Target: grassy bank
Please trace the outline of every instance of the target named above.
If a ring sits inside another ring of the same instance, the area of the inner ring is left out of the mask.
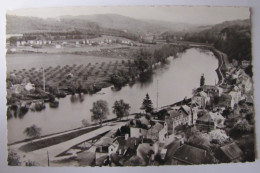
[[[25,152],[29,152],[43,148],[58,144],[72,139],[77,137],[86,133],[88,133],[97,129],[101,127],[99,125],[98,127],[94,127],[85,129],[83,129],[73,132],[57,136],[49,138],[48,138],[34,142],[31,142],[22,146],[19,148],[20,150]]]

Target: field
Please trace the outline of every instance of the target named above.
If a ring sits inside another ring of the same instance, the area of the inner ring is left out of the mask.
[[[61,65],[51,66],[45,66],[43,73],[43,68],[37,68],[33,67],[29,69],[24,68],[20,70],[16,70],[14,69],[8,73],[7,79],[9,79],[12,81],[16,80],[17,83],[23,83],[20,81],[24,81],[25,83],[30,82],[41,88],[43,84],[43,76],[45,79],[45,83],[47,90],[50,86],[55,89],[65,89],[76,87],[76,88],[80,87],[84,89],[91,86],[99,86],[101,89],[105,86],[109,86],[110,76],[115,73],[119,70],[127,71],[129,67],[133,62],[132,60],[123,59],[99,58],[91,57],[90,59],[89,57],[81,60],[85,62],[85,63],[81,63],[79,61],[75,61],[76,64],[60,66]],[[89,63],[85,64],[88,61],[89,59]]]

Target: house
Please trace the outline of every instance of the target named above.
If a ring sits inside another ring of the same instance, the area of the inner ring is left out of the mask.
[[[21,44],[23,47],[26,43],[27,42],[23,40],[22,42],[21,40]]]
[[[155,141],[159,141],[159,143],[165,143],[166,140],[168,136],[168,126],[166,122],[162,121],[157,121],[155,125],[150,128],[147,132],[147,138],[152,139],[155,143]]]
[[[215,123],[215,124],[217,128],[221,128],[225,127],[224,123],[226,119],[226,118],[223,117],[220,112],[209,112],[210,117],[212,118]]]
[[[143,129],[142,127],[130,127],[130,137],[141,138],[146,137],[147,133],[147,129]]]
[[[200,91],[200,92],[195,93],[193,97],[192,98],[192,103],[194,103],[198,104],[200,108],[205,108],[208,103],[210,103],[210,97],[208,97],[208,96],[204,91]]]
[[[30,91],[35,89],[35,85],[30,83],[30,82],[26,84],[24,88],[25,88],[26,91]]]
[[[62,47],[61,46],[60,44],[56,44],[55,47],[56,48],[58,49]]]
[[[230,143],[221,147],[220,148],[222,152],[222,157],[220,158],[224,159],[220,161],[227,162],[241,162],[242,160],[242,156],[243,152],[242,151],[235,142],[231,142],[233,143]]]
[[[202,91],[203,91],[209,96],[216,96],[214,95],[220,96],[220,92],[218,87],[214,85],[204,85],[202,86],[201,87]]]
[[[154,143],[153,140],[147,138],[143,138],[137,149],[137,156],[143,159],[147,164],[150,159],[154,160],[155,155],[159,152],[159,143],[157,142]]]
[[[16,45],[17,47],[21,45],[21,42],[20,41],[16,41]]]
[[[240,87],[239,89],[236,85],[229,93],[230,97],[231,95],[231,101],[230,106],[233,110],[235,104],[238,104],[242,97],[242,93],[240,89]]]
[[[102,157],[107,157],[109,153],[108,150],[108,146],[104,146],[100,145],[101,146],[96,147],[96,151],[95,152],[96,156],[96,160],[97,160]]]
[[[196,108],[190,108],[190,107],[186,105],[182,105],[177,111],[175,110],[170,110],[169,113],[171,120],[172,118],[173,124],[173,130],[179,125],[187,125],[189,126],[194,125],[197,119],[197,112]]]
[[[211,157],[207,150],[195,147],[187,144],[182,144],[173,155],[172,158],[172,164],[175,165],[193,165],[204,164],[208,164],[212,163],[213,159],[212,155]]]
[[[210,113],[206,111],[199,112],[202,114],[196,121],[196,126],[198,130],[203,131],[209,132],[210,131],[216,129],[216,125],[214,119]]]
[[[108,150],[109,148],[108,152],[109,150],[109,155],[111,155],[113,153],[118,153],[119,155],[123,154],[126,150],[128,148],[125,148],[126,141],[125,137],[121,136],[119,137],[117,137],[109,147]]]
[[[164,160],[167,152],[167,148],[166,150],[165,148],[161,150],[160,155],[162,160]]]
[[[12,85],[10,89],[11,89],[12,93],[19,94],[24,91],[24,89],[25,85],[23,84],[14,84],[16,85]]]
[[[130,137],[134,137],[138,138],[142,137],[142,138],[146,137],[147,133],[147,131],[151,126],[150,122],[144,117],[139,118],[141,119],[134,119],[130,124]]]
[[[116,138],[113,143],[109,146],[109,154],[110,160],[118,165],[124,165],[125,162],[130,158],[135,155],[136,155],[136,151],[141,141],[141,139],[137,138],[133,138],[126,135],[125,137],[121,136]]]

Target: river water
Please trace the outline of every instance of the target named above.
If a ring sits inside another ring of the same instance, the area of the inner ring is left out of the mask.
[[[130,112],[141,112],[140,108],[143,100],[147,92],[149,94],[155,108],[156,107],[157,79],[158,81],[158,94],[159,92],[158,103],[158,107],[171,104],[184,99],[185,96],[190,97],[192,94],[192,89],[199,87],[200,77],[204,72],[205,80],[205,84],[209,84],[213,85],[219,81],[215,70],[218,68],[218,60],[210,51],[193,48],[187,50],[176,58],[170,57],[168,59],[168,64],[157,66],[152,75],[145,81],[139,81],[132,85],[127,85],[118,91],[114,91],[111,87],[102,89],[99,93],[92,95],[84,95],[84,101],[80,101],[79,96],[68,96],[59,100],[59,108],[55,109],[51,108],[46,103],[46,109],[40,112],[29,112],[22,118],[12,118],[8,120],[8,143],[10,143],[27,138],[23,133],[24,129],[34,124],[41,128],[42,128],[42,135],[50,134],[72,129],[82,126],[81,119],[85,119],[91,122],[91,115],[90,110],[94,101],[101,99],[105,100],[108,102],[110,114],[109,113],[108,118],[112,118],[116,116],[112,113],[112,107],[115,100],[123,99],[125,102],[130,104],[131,108]]]

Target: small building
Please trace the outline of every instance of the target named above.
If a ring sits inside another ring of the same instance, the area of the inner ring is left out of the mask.
[[[203,112],[199,112],[203,115],[196,120],[196,126],[198,130],[208,132],[212,130],[216,129],[216,125],[214,120],[210,114],[208,113],[210,112],[204,111]]]
[[[182,105],[177,111],[175,110],[170,110],[169,113],[171,120],[172,118],[173,124],[173,131],[177,126],[182,125],[187,125],[189,126],[194,125],[197,119],[197,112],[196,108],[192,108],[186,105]]]
[[[166,122],[162,121],[157,121],[155,125],[150,128],[147,132],[147,138],[152,139],[154,142],[159,141],[159,143],[165,143],[166,140],[168,136],[168,126]]]
[[[56,44],[55,47],[56,48],[58,49],[62,47],[61,46],[60,44]]]
[[[172,164],[175,165],[195,165],[204,164],[208,164],[212,163],[213,158],[210,155],[207,150],[195,147],[187,144],[182,144],[173,155],[172,158]]]
[[[210,117],[212,118],[215,123],[215,124],[217,128],[221,128],[225,127],[224,123],[226,119],[226,118],[223,117],[220,112],[216,111],[218,112],[209,112]]]
[[[221,147],[220,148],[223,153],[222,158],[223,159],[227,162],[241,162],[242,160],[242,156],[243,152],[242,151],[235,142],[231,143],[230,143]]]
[[[200,92],[195,93],[193,97],[192,98],[192,103],[195,103],[199,105],[199,108],[203,108],[202,109],[206,107],[206,105],[210,103],[210,97],[208,97],[208,96],[204,91],[200,91]]]
[[[96,154],[96,160],[100,159],[99,158],[108,156],[108,152],[109,154],[108,150],[108,146],[101,146],[103,145],[97,147],[95,152]]]
[[[240,87],[235,86],[229,93],[229,94],[231,97],[231,101],[230,105],[233,110],[235,104],[238,104],[242,97],[242,93],[240,89],[238,88]]]
[[[29,83],[26,84],[24,88],[25,88],[26,91],[30,91],[35,89],[35,85],[29,82]]]
[[[214,85],[204,85],[201,87],[202,91],[204,91],[209,97],[212,96],[217,96],[215,95],[220,96],[220,92],[218,87]]]
[[[20,41],[16,41],[16,45],[17,47],[21,45],[21,42]]]
[[[143,138],[147,136],[147,129],[145,129],[141,127],[130,127],[130,137],[141,138]]]
[[[130,137],[143,138],[145,138],[147,135],[147,131],[151,126],[150,122],[144,117],[142,117],[138,119],[133,119],[135,120],[131,121],[130,126]]]
[[[160,153],[161,159],[164,160],[166,156],[167,150],[168,149],[162,149]]]

